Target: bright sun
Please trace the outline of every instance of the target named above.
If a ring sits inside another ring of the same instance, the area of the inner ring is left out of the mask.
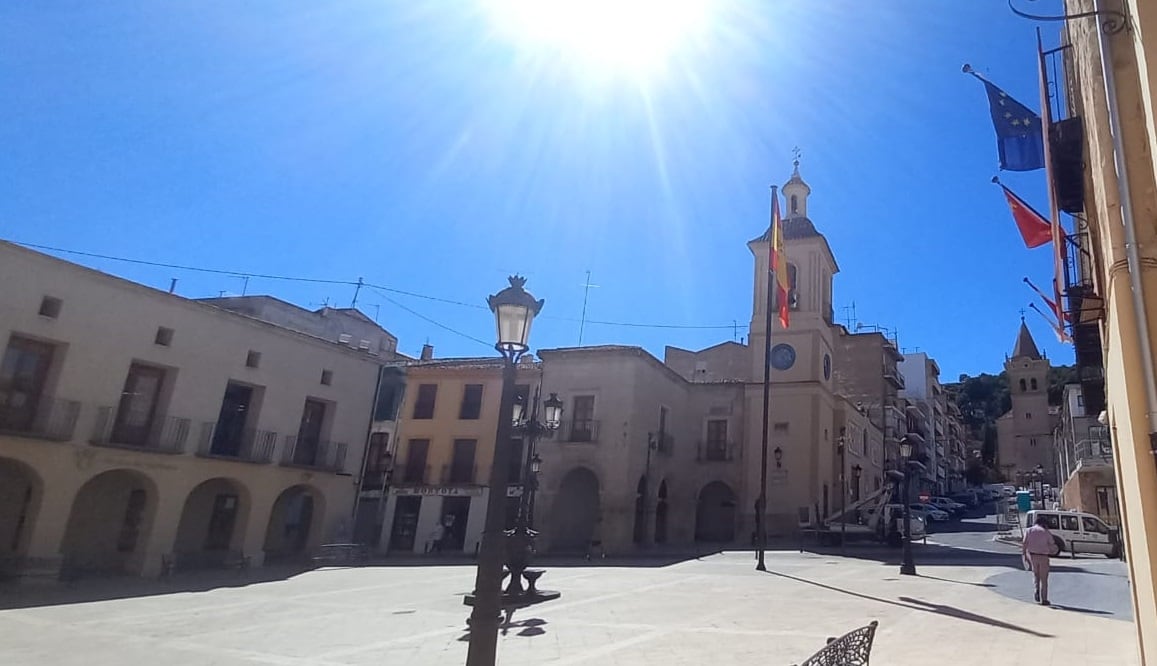
[[[629,74],[644,74],[663,65],[679,46],[705,24],[712,0],[482,0],[500,30],[514,40],[538,47],[554,48],[569,59],[581,60],[583,64]]]

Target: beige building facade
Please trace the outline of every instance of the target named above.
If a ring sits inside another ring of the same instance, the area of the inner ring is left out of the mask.
[[[437,359],[429,358],[401,362],[395,366],[404,374],[405,392],[398,409],[392,472],[384,507],[380,549],[393,554],[475,553],[479,547],[485,522],[502,385],[503,359],[498,357]],[[515,438],[510,458],[507,493],[507,525],[512,526],[521,487],[527,443]],[[527,355],[518,368],[516,398],[525,405],[541,381],[542,367]]]
[[[1100,411],[1098,366],[1103,362],[1103,385],[1107,401],[1105,417],[1109,423],[1142,663],[1157,663],[1157,467],[1153,453],[1157,446],[1157,405],[1153,361],[1157,326],[1157,161],[1157,5],[1144,0],[1065,0],[1066,14],[1100,11],[1100,16],[1068,21],[1060,40],[1069,46],[1064,52],[1064,80],[1054,81],[1071,117],[1080,119],[1078,168],[1072,181],[1057,173],[1053,182],[1061,200],[1071,196],[1080,203],[1074,238],[1078,251],[1070,253],[1070,263],[1078,268],[1065,290],[1085,403],[1094,414]]]
[[[1110,525],[1119,525],[1120,521],[1113,463],[1112,446],[1106,426],[1098,422],[1097,417],[1086,412],[1080,384],[1065,385],[1059,418],[1054,429],[1054,447],[1056,451],[1057,476],[1061,490],[1059,500],[1061,508],[1081,511],[1098,515]]]
[[[356,349],[139,285],[5,243],[0,246],[0,344],[4,344],[0,371],[0,559],[11,574],[34,569],[58,570],[73,576],[91,573],[157,574],[166,562],[176,567],[217,566],[246,557],[253,566],[268,561],[307,558],[325,541],[349,539],[358,472],[368,431],[379,361]]]

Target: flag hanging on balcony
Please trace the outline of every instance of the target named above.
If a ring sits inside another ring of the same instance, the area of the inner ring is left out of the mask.
[[[1057,334],[1062,342],[1070,341],[1065,329],[1066,319],[1063,289],[1067,288],[1066,263],[1066,243],[1067,235],[1062,227],[1049,144],[1044,142],[1043,147],[1046,166],[1046,183],[1049,195],[1050,215],[1049,220],[1053,246],[1054,272],[1052,284],[1053,290],[1053,298],[1051,302],[1058,323]],[[1040,28],[1037,28],[1038,54],[1038,72],[1042,114],[1042,132],[1045,137],[1050,136],[1052,121],[1046,61]]]
[[[1001,89],[974,71],[967,63],[962,71],[973,75],[984,84],[989,101],[991,118],[996,132],[1000,166],[1001,170],[1020,171],[1031,171],[1045,167],[1044,135],[1040,117]]]
[[[773,188],[772,223],[772,236],[769,248],[770,252],[770,269],[774,275],[774,284],[769,284],[769,288],[774,288],[778,305],[778,311],[780,323],[785,329],[789,327],[789,305],[790,283],[787,271],[787,262],[784,244],[782,224],[779,208],[778,195]]]
[[[993,181],[1000,185],[1004,193],[1015,223],[1027,248],[1034,248],[1046,244],[1052,240],[1053,232],[1052,227],[1048,220],[994,177]]]

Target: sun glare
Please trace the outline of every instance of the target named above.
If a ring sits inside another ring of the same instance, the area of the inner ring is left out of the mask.
[[[679,47],[707,22],[712,0],[483,0],[499,31],[517,42],[536,47],[557,50],[559,54],[582,65],[637,75],[662,67]]]

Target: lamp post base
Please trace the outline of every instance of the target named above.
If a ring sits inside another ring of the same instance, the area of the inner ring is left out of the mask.
[[[909,575],[914,576],[918,575],[914,564],[910,563],[902,563],[900,569],[900,575]]]

